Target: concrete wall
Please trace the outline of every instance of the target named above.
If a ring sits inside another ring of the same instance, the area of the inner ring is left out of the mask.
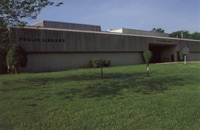
[[[177,50],[177,54],[179,50],[184,48],[185,47],[189,48],[189,54],[187,56],[187,60],[192,61],[200,61],[200,41],[198,40],[187,40],[182,39],[174,41],[177,43],[178,47]]]
[[[108,32],[114,32],[128,34],[142,35],[151,36],[168,37],[169,37],[169,34],[165,33],[161,33],[150,31],[139,30],[131,29],[123,28],[121,29],[111,30]]]
[[[123,33],[123,29],[122,28],[120,29],[110,29],[109,32],[119,33]]]
[[[142,53],[138,53],[140,52],[136,53],[32,53],[28,55],[28,60],[27,67],[23,69],[22,67],[21,70],[21,71],[28,72],[38,72],[55,71],[66,70],[76,68],[82,68],[91,67],[91,60],[94,58],[100,58],[106,60],[110,60],[111,62],[111,66],[130,65],[135,64],[139,64],[144,63],[142,56]]]
[[[188,47],[190,50],[190,52],[199,52],[200,54],[200,40],[183,39],[177,38],[169,38],[151,37],[153,38],[148,38],[147,42],[151,44],[166,45],[177,45],[177,52],[180,48],[181,49],[185,47]]]
[[[101,27],[96,25],[79,24],[71,23],[59,22],[49,21],[41,21],[41,22],[34,24],[31,26],[36,26],[48,28],[54,28],[67,29],[80,30],[95,31],[101,31]]]
[[[161,58],[163,62],[165,62],[165,58],[168,58],[169,60],[169,62],[178,61],[177,56],[177,46],[170,45],[172,46],[165,46],[165,48],[161,54]]]
[[[181,41],[175,41],[178,43],[179,49],[181,49],[185,47],[188,47],[190,52],[199,52],[200,54],[200,40],[187,40],[189,41],[185,40],[183,41],[179,40]]]
[[[107,32],[97,32],[91,31],[71,30],[61,29],[39,28],[11,28],[11,41],[12,43],[21,45],[28,53],[28,63],[26,68],[21,71],[28,72],[35,72],[54,71],[65,70],[75,68],[86,67],[90,67],[90,62],[94,57],[100,58],[107,59],[111,61],[111,66],[125,65],[136,64],[144,63],[142,56],[142,52],[149,49],[149,44],[153,44],[161,46],[170,46],[162,53],[163,57],[170,57],[172,53],[176,57],[178,50],[185,46],[189,47],[191,52],[190,59],[193,60],[199,59],[200,49],[200,41],[196,40],[189,40],[173,38],[169,38],[149,36],[142,36],[130,34],[122,34]]]
[[[198,52],[190,52],[187,56],[187,60],[190,61],[200,61],[200,53]]]
[[[29,28],[11,28],[12,35],[13,39],[12,43],[20,44],[26,51],[31,52],[136,52],[140,51],[140,52],[148,49],[147,38],[139,37],[135,37],[127,35],[118,35],[107,33],[83,31],[61,30],[38,29]]]
[[[148,44],[171,45],[178,45],[177,52],[181,48],[186,46],[190,48],[190,52],[200,52],[200,41],[198,40],[181,39],[173,38],[166,38],[147,36],[143,36],[123,34],[109,33],[102,32],[80,31],[56,29],[49,29],[41,28],[43,29],[27,28],[11,28],[11,34],[12,40],[11,38],[12,43],[19,44],[29,52],[136,52],[140,52],[148,50]]]
[[[30,26],[42,27],[44,27],[44,22],[42,21],[37,23],[36,23]]]

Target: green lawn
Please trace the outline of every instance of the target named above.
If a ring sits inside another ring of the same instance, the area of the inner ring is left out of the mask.
[[[196,130],[200,129],[200,62],[196,63],[189,63],[185,65],[183,63],[171,64],[156,64],[150,65],[150,78],[145,75],[146,65],[140,65],[117,67],[104,68],[104,80],[101,80],[100,69],[82,69],[59,72],[30,74],[8,75],[0,75],[0,130],[10,130],[14,129],[19,130],[28,130],[32,129],[37,130],[45,130],[86,129],[90,130],[95,129],[116,129],[155,130],[171,129],[180,130]]]

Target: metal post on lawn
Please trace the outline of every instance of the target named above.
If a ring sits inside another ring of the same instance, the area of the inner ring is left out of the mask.
[[[101,78],[103,81],[103,69],[104,65],[103,61],[100,62],[101,74]]]
[[[186,55],[184,55],[184,64],[186,64],[186,59],[187,59]]]
[[[187,59],[187,55],[189,54],[189,48],[185,47],[183,49],[184,60],[184,64],[186,64],[187,60],[186,62]]]

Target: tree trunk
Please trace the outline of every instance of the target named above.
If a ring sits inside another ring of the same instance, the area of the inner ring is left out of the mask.
[[[18,67],[14,65],[14,74],[18,74]]]
[[[103,67],[101,65],[100,69],[101,67],[101,78],[103,81]]]
[[[147,75],[149,78],[149,65],[147,65]]]
[[[7,65],[7,72],[9,75],[10,71],[10,65]]]

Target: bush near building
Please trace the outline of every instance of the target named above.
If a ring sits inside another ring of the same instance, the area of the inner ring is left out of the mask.
[[[179,57],[179,61],[183,61],[184,60],[184,56],[183,51],[181,48],[178,53]]]
[[[92,67],[95,68],[100,68],[101,66],[104,67],[109,67],[110,65],[110,60],[103,60],[99,58],[94,58],[92,61]]]
[[[12,72],[17,74],[18,72],[18,67],[25,67],[27,63],[27,55],[26,53],[21,46],[17,45],[12,45],[9,49],[9,50],[6,57],[6,61],[8,68],[8,73],[12,73]]]

